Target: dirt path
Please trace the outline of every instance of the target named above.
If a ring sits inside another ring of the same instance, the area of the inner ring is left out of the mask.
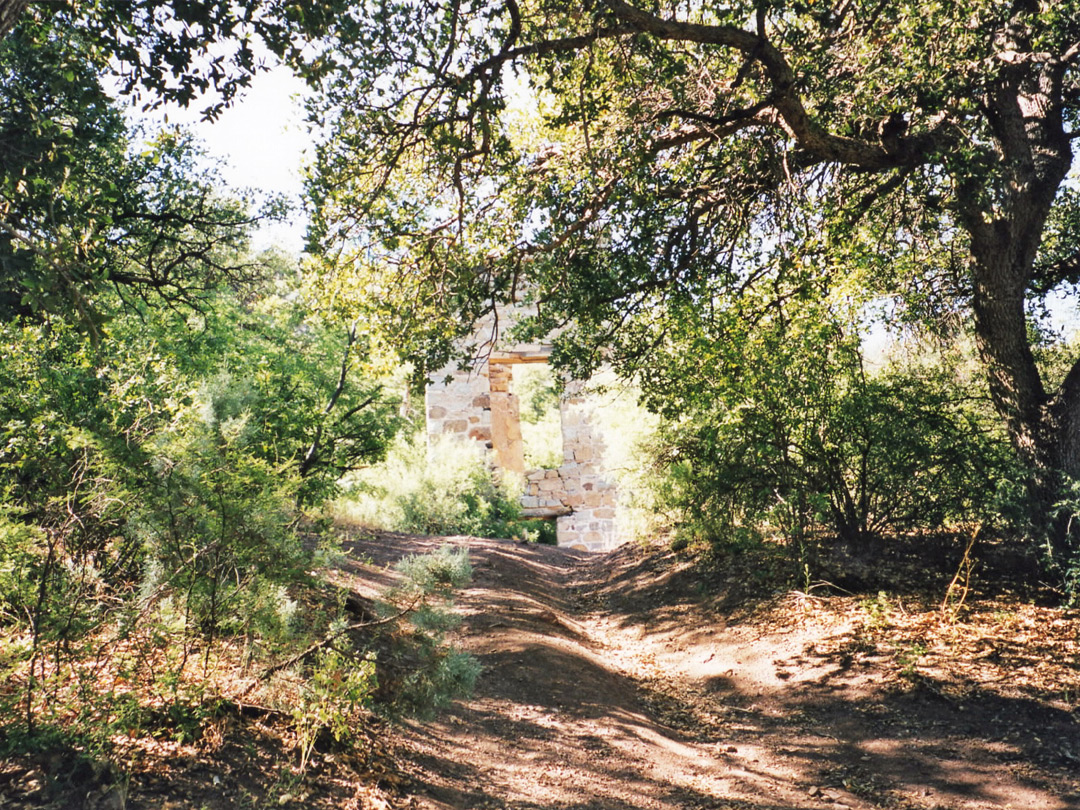
[[[948,696],[929,686],[896,689],[871,662],[852,666],[857,629],[831,618],[826,626],[806,606],[790,605],[790,620],[769,626],[736,620],[713,599],[698,595],[689,569],[671,556],[648,556],[630,547],[602,557],[560,549],[454,537],[469,546],[476,576],[458,600],[464,622],[457,641],[480,659],[485,669],[475,696],[432,723],[409,723],[400,739],[411,781],[409,804],[423,810],[458,808],[690,809],[877,808],[1075,810],[1080,807],[1080,725],[1071,713],[1039,703],[984,694]],[[409,553],[433,549],[447,540],[383,536],[357,549],[379,567]]]

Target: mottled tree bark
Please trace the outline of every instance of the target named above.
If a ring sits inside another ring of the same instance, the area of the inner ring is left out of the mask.
[[[996,202],[961,203],[961,217],[971,238],[972,301],[978,350],[987,373],[991,396],[1006,425],[1017,454],[1029,473],[1028,489],[1036,526],[1059,552],[1065,552],[1068,528],[1053,519],[1052,509],[1062,492],[1063,477],[1080,474],[1080,361],[1057,391],[1047,392],[1034,357],[1027,330],[1026,298],[1036,275],[1036,260],[1050,210],[1072,163],[1072,149],[1062,116],[1064,61],[1047,54],[1032,54],[1029,43],[1002,33],[1003,53],[1025,53],[1025,58],[1007,62],[990,84],[984,102],[1002,164],[997,184],[1002,193]]]
[[[0,37],[5,36],[14,27],[27,4],[28,0],[0,0]]]

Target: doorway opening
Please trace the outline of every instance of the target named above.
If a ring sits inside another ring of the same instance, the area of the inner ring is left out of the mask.
[[[563,430],[557,381],[551,366],[545,363],[531,363],[514,366],[512,389],[518,401],[525,470],[556,469],[563,464]]]

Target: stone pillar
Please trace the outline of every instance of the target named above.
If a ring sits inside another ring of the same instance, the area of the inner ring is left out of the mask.
[[[489,366],[491,431],[492,448],[495,454],[497,468],[520,476],[524,474],[524,448],[520,425],[520,410],[518,397],[510,391],[512,379],[512,366],[504,364],[493,364]]]
[[[607,550],[617,545],[616,515],[617,493],[615,484],[607,479],[602,466],[605,447],[601,432],[593,423],[592,415],[582,394],[580,383],[569,384],[560,405],[563,431],[564,462],[559,471],[564,494],[563,501],[572,510],[571,514],[559,517],[557,521],[558,545],[580,547],[590,550]]]

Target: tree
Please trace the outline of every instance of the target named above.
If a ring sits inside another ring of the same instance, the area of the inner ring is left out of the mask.
[[[970,319],[993,402],[1029,475],[1029,494],[1046,531],[1065,475],[1080,475],[1080,363],[1054,388],[1041,376],[1029,339],[1028,312],[1048,294],[1080,279],[1078,195],[1067,183],[1080,116],[1080,7],[1074,2],[964,0],[951,3],[778,0],[636,6],[620,0],[585,3],[506,2],[378,3],[369,7],[364,25],[381,47],[347,53],[348,70],[323,81],[323,105],[334,134],[319,154],[324,181],[313,189],[323,215],[316,235],[367,258],[375,248],[402,262],[409,274],[465,280],[498,301],[525,296],[540,304],[539,329],[576,322],[560,339],[583,368],[595,363],[605,343],[615,359],[649,349],[627,338],[634,320],[665,301],[708,303],[718,281],[726,296],[782,276],[830,292],[856,278],[868,295],[892,294],[911,316],[947,315],[953,323]],[[542,123],[522,121],[522,97],[542,110]],[[1063,524],[1057,524],[1055,552],[1066,551]]]
[[[951,358],[908,356],[903,363],[869,370],[858,332],[858,313],[798,291],[778,305],[772,316],[749,323],[736,306],[719,307],[707,316],[695,305],[672,307],[655,317],[649,328],[666,338],[634,370],[650,408],[667,418],[653,448],[662,472],[656,489],[664,512],[672,515],[681,533],[723,544],[751,533],[782,535],[799,554],[818,536],[857,553],[872,552],[880,540],[905,532],[933,533],[948,527],[990,520],[1000,503],[998,486],[1016,472],[1001,430],[994,427],[983,388]]]
[[[225,280],[235,285],[250,283],[261,270],[249,262],[237,261],[255,219],[245,200],[223,198],[209,175],[198,168],[200,155],[191,138],[175,131],[151,138],[128,132],[121,110],[102,89],[94,47],[81,33],[28,20],[0,43],[0,318],[74,314],[84,325],[95,329],[100,319],[98,300],[107,287],[131,299],[153,297],[166,303],[194,302]]]
[[[0,0],[0,36],[6,35],[16,24],[26,5],[27,0]]]
[[[306,70],[319,71],[324,56],[318,42],[330,26],[343,30],[348,29],[348,3],[343,0],[303,4],[282,0],[243,0],[233,3],[163,0],[99,0],[38,3],[25,0],[0,0],[0,38],[6,37],[21,24],[44,24],[58,31],[77,32],[93,47],[85,55],[88,64],[101,71],[117,74],[124,92],[151,109],[169,101],[185,107],[197,100],[207,103],[203,115],[213,120],[265,65],[267,53]],[[258,52],[257,43],[265,47],[265,53]]]

